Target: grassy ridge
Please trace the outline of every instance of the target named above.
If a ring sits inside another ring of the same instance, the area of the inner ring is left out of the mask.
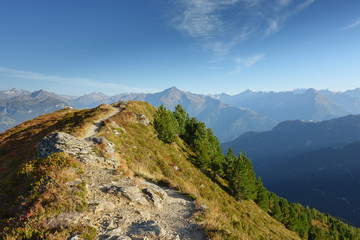
[[[200,224],[205,228],[209,236],[213,239],[300,239],[297,235],[287,229],[259,208],[256,204],[251,201],[244,201],[238,202],[198,169],[194,166],[195,160],[195,156],[187,145],[178,137],[175,143],[170,144],[166,144],[158,139],[157,134],[153,126],[147,126],[141,123],[136,114],[143,114],[152,122],[156,109],[148,103],[140,102],[129,102],[128,107],[121,113],[108,120],[105,125],[100,134],[106,137],[116,145],[121,161],[124,163],[119,171],[125,172],[129,175],[137,175],[151,180],[156,182],[165,183],[180,190],[183,193],[195,199],[198,206],[204,210],[198,212],[195,216]]]
[[[93,109],[79,110],[60,110],[26,122],[0,135],[0,179],[0,202],[5,203],[0,206],[0,228],[8,227],[7,237],[20,238],[42,237],[56,239],[65,238],[75,233],[80,233],[82,238],[93,239],[96,233],[93,229],[86,226],[50,226],[43,223],[55,218],[59,213],[80,212],[86,210],[86,204],[84,198],[85,191],[81,182],[74,184],[69,188],[67,183],[73,182],[81,170],[81,164],[66,156],[55,155],[46,160],[40,160],[35,157],[35,144],[43,137],[54,131],[63,131],[79,137],[83,135],[90,124],[113,109],[109,106],[103,105]],[[195,166],[196,156],[185,142],[178,137],[172,144],[166,144],[158,139],[157,132],[152,125],[145,124],[140,114],[146,116],[151,124],[153,122],[156,108],[145,102],[129,102],[125,110],[106,121],[99,134],[115,144],[118,157],[122,164],[117,171],[119,178],[126,176],[142,177],[177,189],[195,200],[199,210],[193,216],[205,230],[211,239],[300,239],[298,235],[288,229],[265,212],[252,201],[245,200],[237,201],[226,192],[227,182],[219,178],[220,185],[216,183]],[[47,186],[42,189],[35,186]],[[59,158],[64,164],[60,165]]]
[[[66,109],[43,115],[35,119],[27,121],[5,132],[0,134],[0,229],[0,237],[18,239],[39,238],[43,237],[59,239],[63,238],[76,228],[65,232],[64,229],[53,228],[44,224],[60,212],[67,212],[75,209],[80,211],[85,209],[83,185],[79,183],[70,188],[65,184],[72,181],[77,177],[79,166],[66,156],[59,156],[55,155],[47,159],[36,159],[36,144],[45,136],[54,131],[63,131],[78,136],[82,135],[84,131],[92,122],[112,109],[108,106],[104,105],[93,109],[80,110]],[[85,227],[82,232],[94,231]]]

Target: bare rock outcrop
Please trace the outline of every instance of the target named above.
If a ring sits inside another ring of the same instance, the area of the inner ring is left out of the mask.
[[[114,155],[115,151],[114,148],[114,144],[102,137],[89,137],[83,140],[75,137],[69,134],[62,132],[55,132],[43,138],[37,145],[37,149],[38,157],[44,158],[54,153],[63,152],[71,156],[78,158],[81,162],[101,165],[114,168],[115,169],[120,166],[120,162]],[[108,156],[98,156],[100,155],[93,150],[98,146],[104,146],[103,152]]]
[[[102,137],[91,136],[85,139],[79,139],[63,132],[57,132],[49,135],[41,140],[37,145],[38,156],[43,158],[53,153],[63,152],[72,156],[82,163],[84,173],[80,177],[79,181],[84,181],[86,185],[86,192],[87,210],[82,213],[73,212],[60,214],[50,223],[55,226],[63,224],[68,225],[90,225],[97,229],[97,239],[121,239],[125,240],[138,239],[183,239],[187,240],[194,239],[205,240],[206,236],[202,229],[198,228],[197,224],[191,216],[198,210],[192,200],[188,199],[174,189],[160,187],[154,183],[138,178],[123,177],[114,170],[120,166],[120,162],[115,156],[116,151],[114,144]],[[74,235],[70,239],[74,240],[79,239],[79,235]]]
[[[70,155],[78,155],[78,156],[91,154],[93,151],[91,147],[91,143],[88,141],[84,141],[72,136],[72,135],[62,132],[55,132],[43,138],[37,145],[38,158],[45,158],[53,153],[62,152],[66,153]]]

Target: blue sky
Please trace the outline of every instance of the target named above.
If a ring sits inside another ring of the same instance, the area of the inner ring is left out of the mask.
[[[37,0],[5,0],[0,2],[0,89],[19,88],[30,90],[43,89],[63,94],[80,95],[98,90],[109,95],[125,92],[156,92],[174,86],[187,91],[204,94],[225,92],[231,94],[238,93],[246,89],[283,91],[298,88],[328,89],[338,91],[360,87],[360,0],[354,0],[195,0],[108,0],[104,1],[80,0],[63,0],[59,1]]]

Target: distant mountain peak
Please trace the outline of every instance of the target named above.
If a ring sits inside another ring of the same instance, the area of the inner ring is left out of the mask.
[[[185,92],[181,90],[174,86],[170,88],[169,88],[163,91],[166,92],[170,92],[174,93],[175,92],[180,92],[182,93]]]
[[[107,95],[101,92],[93,92],[89,94],[84,95],[86,96],[87,95],[92,96],[90,95],[97,96],[107,96]]]
[[[30,94],[30,97],[35,98],[46,98],[50,96],[52,96],[55,94],[46,91],[42,89],[35,91]]]
[[[247,89],[241,93],[246,94],[250,94],[254,93],[254,91],[250,89]]]
[[[307,89],[304,93],[304,95],[315,95],[320,93],[316,90],[317,89],[312,88]]]

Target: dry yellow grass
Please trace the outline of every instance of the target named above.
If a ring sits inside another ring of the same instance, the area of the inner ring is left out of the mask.
[[[148,103],[140,102],[129,102],[126,109],[105,122],[105,126],[100,130],[100,135],[105,137],[116,145],[117,153],[122,165],[117,171],[124,176],[140,176],[156,182],[167,184],[194,199],[201,210],[194,216],[205,229],[211,239],[299,239],[298,235],[288,230],[281,224],[276,221],[258,207],[255,203],[248,201],[238,202],[193,165],[195,156],[184,142],[179,138],[173,144],[166,144],[157,139],[157,133],[151,124],[147,126],[139,121],[136,114],[143,114],[152,122],[156,109]],[[7,203],[0,207],[2,217],[17,213],[9,212],[11,204],[26,192],[26,186],[19,184],[16,176],[9,174],[13,172],[17,172],[34,157],[35,143],[48,134],[54,131],[64,131],[80,137],[91,123],[111,110],[109,106],[103,105],[95,109],[75,110],[62,110],[42,116],[31,121],[26,122],[0,135],[0,160],[6,168],[0,169],[0,176],[3,180],[0,184],[0,191],[6,193],[7,198],[2,200]],[[65,176],[54,183],[43,196],[37,200],[33,206],[33,212],[41,212],[43,208],[41,201],[51,201],[54,194],[64,194],[65,201],[72,201],[72,196],[63,191],[61,186],[72,177],[70,169],[65,169],[56,173]],[[60,237],[67,234],[58,231],[57,235],[47,235],[51,238]],[[19,151],[12,151],[14,146],[19,147]],[[90,231],[90,236],[91,230],[86,228],[83,232]]]
[[[136,114],[142,114],[152,121],[156,109],[148,103],[142,102],[129,102],[125,111],[108,120],[115,122],[119,127],[119,129],[108,123],[100,134],[115,143],[121,159],[126,162],[127,167],[138,176],[146,178],[156,182],[166,183],[170,186],[176,188],[181,192],[196,200],[196,203],[199,207],[204,209],[204,213],[198,213],[194,216],[205,229],[211,239],[299,239],[297,234],[288,230],[262,210],[254,203],[250,201],[237,201],[206,176],[198,169],[193,164],[195,156],[184,142],[179,138],[176,143],[166,144],[161,141],[157,138],[157,133],[151,125],[147,126],[142,123],[136,118]],[[119,132],[118,136],[114,134],[115,131]]]

